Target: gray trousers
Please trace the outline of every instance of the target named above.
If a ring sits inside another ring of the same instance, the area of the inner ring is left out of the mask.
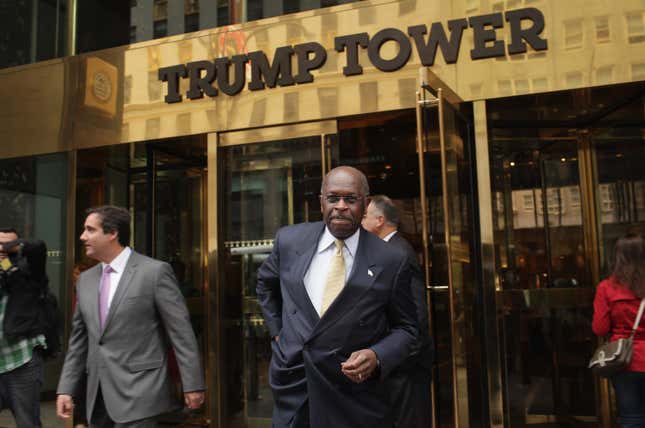
[[[106,409],[102,395],[101,389],[99,384],[98,392],[93,411],[89,425],[90,428],[157,428],[157,417],[148,418],[124,423],[114,422],[110,417]]]

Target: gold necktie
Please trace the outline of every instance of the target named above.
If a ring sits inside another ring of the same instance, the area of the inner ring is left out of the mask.
[[[335,299],[344,287],[346,273],[345,260],[343,256],[343,249],[344,241],[336,239],[336,248],[330,264],[325,286],[321,310],[321,315],[324,314],[327,309]]]

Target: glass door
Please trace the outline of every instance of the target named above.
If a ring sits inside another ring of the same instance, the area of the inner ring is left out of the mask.
[[[477,257],[474,250],[475,225],[474,212],[473,162],[471,157],[472,129],[468,108],[447,86],[424,68],[421,73],[421,83],[417,96],[417,148],[419,165],[423,222],[422,227],[429,314],[431,322],[430,330],[434,338],[436,349],[436,360],[432,386],[434,427],[477,426],[483,424],[482,414],[483,396],[481,392],[483,366],[480,356],[479,336],[476,307],[478,292],[476,287]]]
[[[169,263],[172,268],[189,311],[190,321],[200,347],[202,362],[206,367],[207,344],[206,335],[206,302],[204,298],[206,286],[206,265],[204,261],[205,229],[205,205],[204,201],[206,176],[205,139],[201,136],[155,142],[150,142],[134,145],[130,151],[130,167],[127,177],[129,185],[129,202],[133,219],[134,248],[139,252]],[[162,416],[161,422],[171,424],[204,425],[210,411],[206,406],[199,410],[186,413],[180,412]],[[179,372],[174,353],[169,354],[169,370],[179,394],[181,387]]]
[[[218,347],[221,356],[219,360],[220,386],[219,398],[220,418],[219,426],[234,427],[270,427],[273,404],[268,378],[268,369],[271,356],[270,340],[256,296],[256,272],[271,251],[275,234],[280,227],[296,223],[322,220],[319,198],[321,182],[324,174],[325,142],[335,130],[334,122],[322,124],[315,130],[309,125],[302,127],[283,127],[226,134],[220,134],[218,143],[219,221],[219,301],[220,321]]]
[[[595,286],[611,272],[613,247],[617,239],[627,233],[642,233],[645,222],[645,176],[642,165],[645,160],[643,84],[637,83],[486,101],[486,117],[488,125],[496,284],[496,305],[502,371],[504,426],[613,426],[616,418],[612,389],[606,380],[594,377],[586,366],[599,340],[591,331]]]
[[[556,138],[551,140],[495,141],[491,147],[492,169],[493,213],[499,282],[497,301],[502,344],[505,388],[506,423],[510,426],[551,423],[583,424],[594,420],[595,397],[594,378],[585,366],[595,341],[589,327],[592,309],[593,281],[586,251],[577,140]]]

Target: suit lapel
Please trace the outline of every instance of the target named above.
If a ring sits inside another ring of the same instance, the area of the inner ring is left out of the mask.
[[[135,251],[132,251],[119,282],[115,293],[110,304],[110,306],[103,330],[100,335],[102,336],[107,329],[111,320],[114,316],[114,313],[127,291],[130,285],[138,264],[139,256]],[[98,291],[97,293],[97,303],[98,301]],[[97,316],[98,314],[98,304],[97,306]]]
[[[293,273],[290,275],[291,279],[287,284],[291,284],[290,290],[295,301],[299,303],[301,309],[314,327],[319,320],[319,316],[312,304],[304,284],[304,278],[318,247],[318,242],[324,230],[324,223],[320,228],[313,233],[307,244],[303,246],[303,250],[297,250],[296,255],[296,259],[293,265]]]
[[[359,241],[353,265],[353,270],[345,286],[337,298],[323,315],[319,322],[315,328],[310,339],[319,334],[333,324],[340,318],[355,307],[362,297],[372,286],[382,271],[382,266],[377,265],[372,262],[369,252],[368,244],[369,236],[367,236],[368,232],[361,228],[360,231]]]
[[[99,292],[102,270],[102,264],[98,263],[88,271],[85,281],[89,285],[87,285],[89,292],[90,302],[89,306],[91,314],[92,321],[95,325],[97,331],[100,331],[99,310]]]

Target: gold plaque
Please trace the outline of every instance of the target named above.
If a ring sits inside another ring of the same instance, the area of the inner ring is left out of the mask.
[[[95,108],[111,116],[116,115],[117,77],[117,68],[111,64],[97,57],[88,57],[86,61],[86,79],[84,103],[85,106]]]

